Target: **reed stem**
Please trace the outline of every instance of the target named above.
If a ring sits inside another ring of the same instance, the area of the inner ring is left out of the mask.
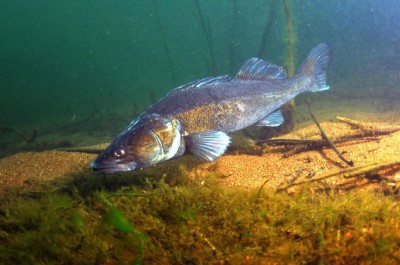
[[[165,35],[165,31],[163,27],[160,19],[158,7],[156,1],[157,0],[152,0],[154,8],[154,10],[158,26],[160,34],[162,38],[163,46],[167,59],[172,80],[175,87],[177,86],[177,83],[174,68],[173,66],[171,57],[167,43],[166,37]]]

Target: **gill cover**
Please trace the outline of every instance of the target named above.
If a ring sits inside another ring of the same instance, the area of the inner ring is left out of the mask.
[[[127,171],[144,168],[169,159],[175,156],[183,155],[184,149],[184,142],[181,135],[181,127],[178,120],[165,118],[157,114],[141,116],[130,124],[110,145],[92,164],[93,171],[97,173],[111,173],[121,171]]]

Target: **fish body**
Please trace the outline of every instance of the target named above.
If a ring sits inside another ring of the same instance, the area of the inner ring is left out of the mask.
[[[296,76],[295,78],[283,80],[257,80],[227,79],[223,82],[208,85],[191,87],[182,91],[175,92],[163,98],[144,112],[144,115],[154,113],[158,113],[164,116],[178,119],[184,129],[184,134],[189,134],[209,130],[213,130],[222,131],[228,133],[240,130],[250,126],[258,122],[302,92],[303,87],[308,85],[311,81],[301,76]]]
[[[151,106],[129,125],[91,165],[95,173],[110,173],[144,168],[169,159],[183,155],[187,151],[208,161],[212,161],[224,153],[230,142],[229,133],[240,130],[255,124],[262,126],[278,126],[284,121],[280,109],[283,105],[294,98],[299,94],[308,91],[315,92],[329,89],[325,80],[325,72],[330,59],[330,54],[327,45],[322,43],[312,50],[294,77],[288,78],[284,69],[258,58],[248,59],[234,78],[228,76],[210,77],[197,80],[176,88]]]

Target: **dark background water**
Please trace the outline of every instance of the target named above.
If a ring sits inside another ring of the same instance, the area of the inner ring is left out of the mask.
[[[286,21],[282,0],[223,1],[203,0],[150,1],[70,0],[66,1],[40,0],[34,1],[22,0],[18,1],[1,1],[0,20],[0,124],[25,128],[50,126],[54,124],[68,123],[86,118],[96,111],[112,115],[138,112],[176,86],[202,77],[229,73],[233,75],[248,57],[258,56],[280,65],[284,64],[286,53]],[[390,98],[399,98],[400,48],[400,2],[396,0],[369,0],[359,1],[351,0],[315,1],[291,1],[297,37],[297,68],[312,47],[321,42],[327,42],[332,49],[334,57],[328,76],[331,89],[326,96],[386,96]],[[262,45],[264,31],[267,37]]]

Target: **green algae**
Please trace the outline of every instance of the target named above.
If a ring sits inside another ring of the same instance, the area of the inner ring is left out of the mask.
[[[160,264],[248,264],[271,263],[288,264],[292,263],[347,264],[373,263],[396,264],[400,258],[400,232],[398,228],[400,213],[399,197],[395,194],[388,195],[363,191],[340,191],[316,192],[312,186],[305,186],[291,194],[264,190],[258,195],[259,189],[249,190],[231,189],[218,185],[196,185],[188,183],[178,186],[170,186],[161,181],[145,178],[142,183],[127,184],[130,174],[113,176],[114,180],[86,175],[83,179],[79,177],[58,191],[24,192],[10,190],[1,194],[0,237],[0,260],[2,264],[148,264],[156,262]]]

